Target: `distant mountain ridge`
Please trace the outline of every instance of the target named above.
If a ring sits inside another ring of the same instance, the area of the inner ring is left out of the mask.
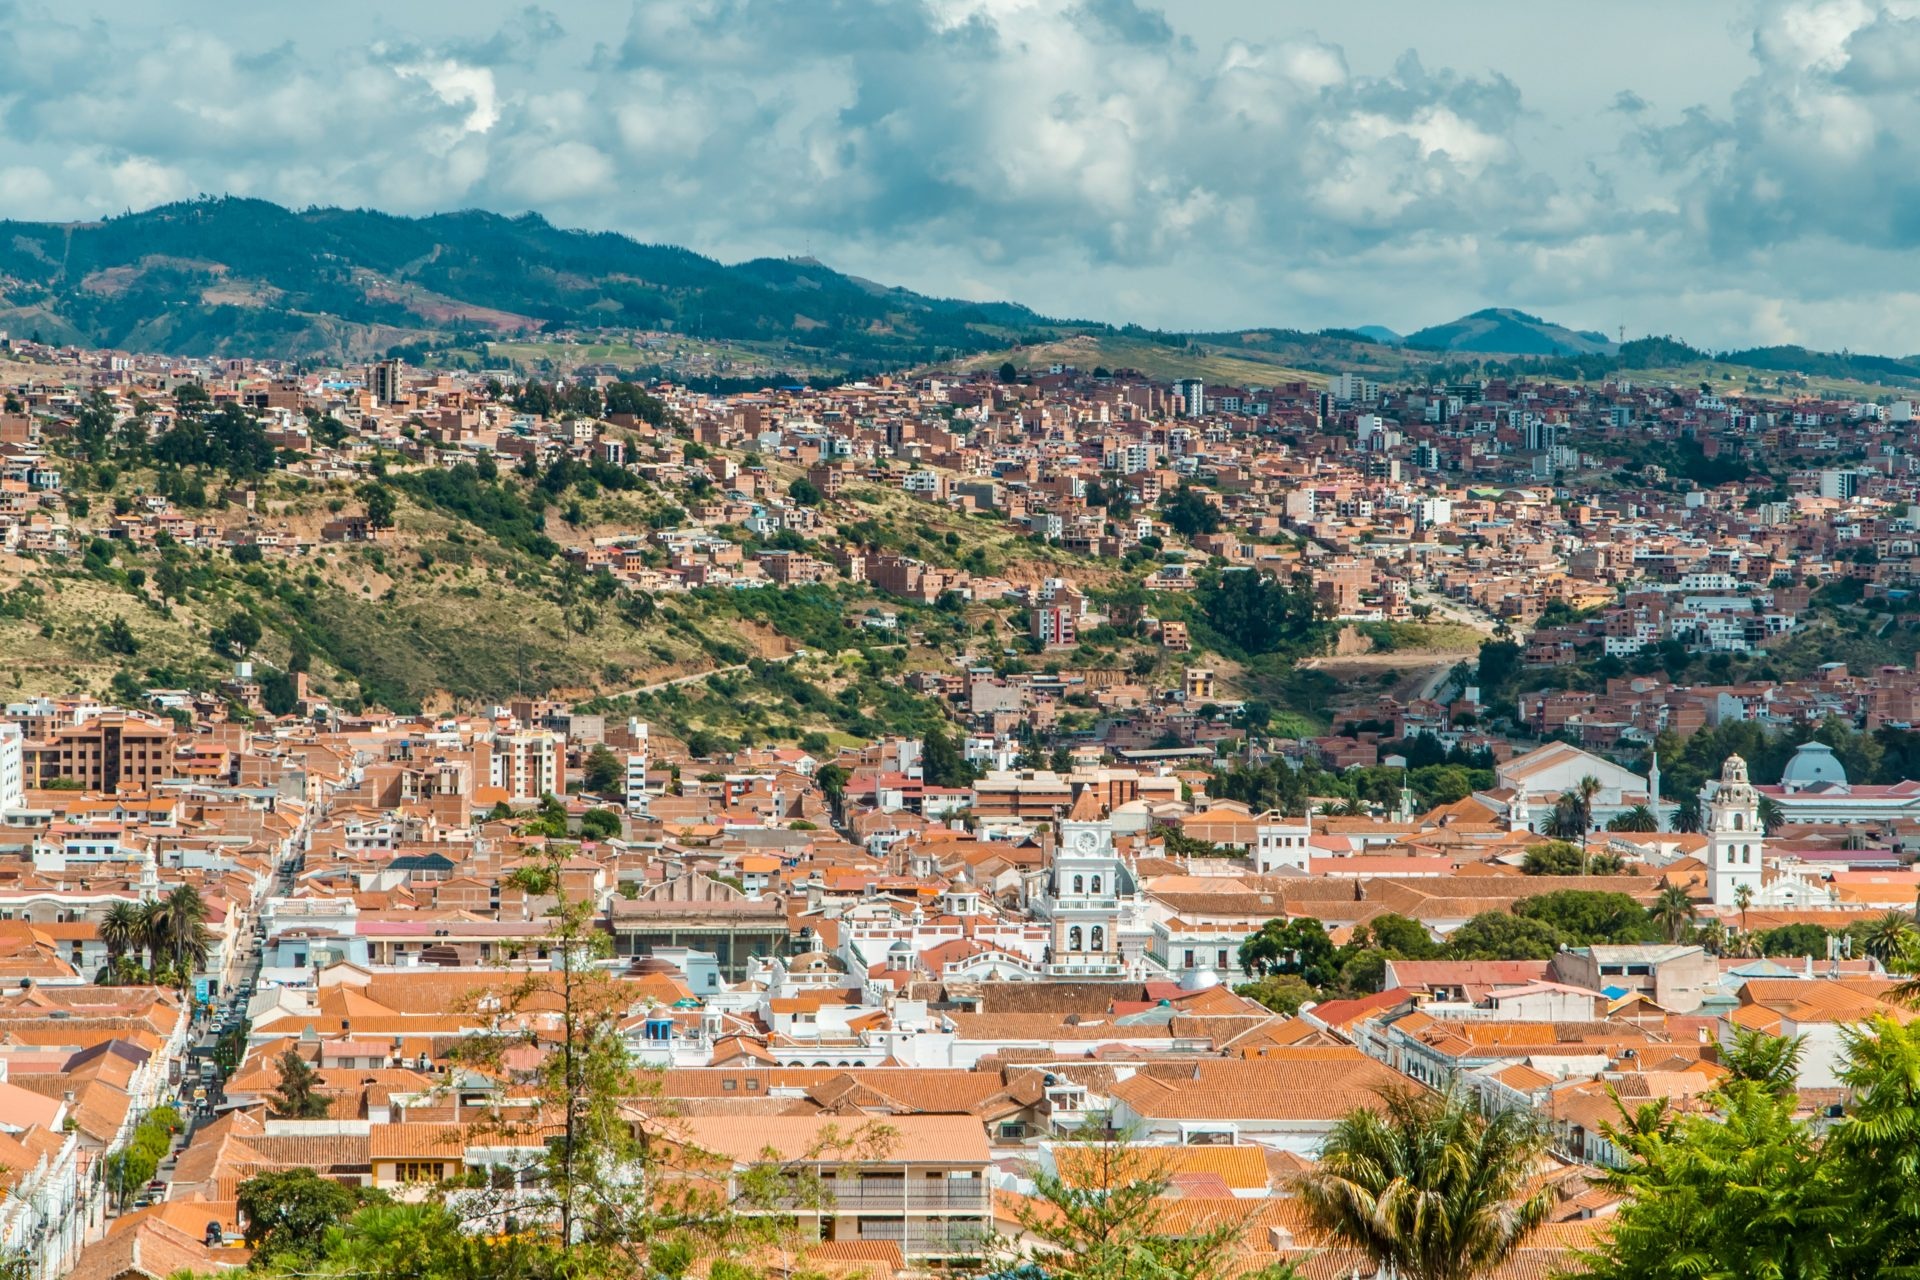
[[[1515,355],[1552,356],[1613,354],[1618,345],[1598,331],[1576,331],[1511,308],[1488,308],[1445,324],[1426,327],[1404,337],[1405,346],[1446,351]]]
[[[476,349],[490,339],[538,337],[543,330],[662,330],[750,347],[761,370],[872,371],[1072,360],[1121,368],[1128,358],[1179,377],[1206,366],[1209,377],[1242,382],[1361,370],[1383,378],[1438,362],[1507,357],[1566,363],[1573,376],[1601,376],[1609,369],[1673,368],[1698,361],[1873,383],[1920,386],[1920,359],[1776,347],[1714,354],[1664,336],[1615,344],[1602,332],[1573,329],[1513,308],[1493,307],[1404,335],[1380,325],[1310,331],[1281,327],[1194,334],[1050,318],[1022,304],[938,298],[844,274],[809,258],[759,259],[728,265],[681,247],[647,244],[620,234],[559,229],[538,216],[467,211],[416,218],[337,208],[288,209],[259,199],[219,198],[176,203],[91,223],[0,221],[0,331],[85,345],[184,355],[242,355],[345,362],[397,349]]]
[[[407,218],[367,210],[317,209],[294,211],[260,200],[225,198],[185,202],[91,223],[0,222],[0,327],[59,341],[183,354],[251,354],[298,358],[360,358],[395,345],[438,337],[523,335],[549,327],[671,329],[698,337],[791,344],[847,366],[898,367],[992,347],[1056,324],[1019,305],[938,299],[857,279],[807,260],[761,259],[728,266],[682,248],[644,244],[621,234],[559,230],[535,214],[512,217],[476,211]]]

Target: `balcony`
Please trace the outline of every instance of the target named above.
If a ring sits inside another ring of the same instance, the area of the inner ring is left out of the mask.
[[[990,1194],[983,1178],[949,1183],[943,1179],[933,1186],[909,1185],[903,1189],[897,1181],[889,1185],[842,1183],[827,1183],[830,1203],[822,1207],[822,1212],[839,1213],[872,1212],[985,1213],[990,1205]]]

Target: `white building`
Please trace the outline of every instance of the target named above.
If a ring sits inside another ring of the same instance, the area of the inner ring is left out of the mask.
[[[544,795],[564,796],[562,776],[565,747],[565,739],[548,730],[530,730],[509,734],[496,734],[492,742],[491,784],[508,792],[509,803],[520,804],[538,803]]]
[[[1705,785],[1701,792],[1703,827],[1708,843],[1703,855],[1709,869],[1713,904],[1719,907],[1737,907],[1742,888],[1756,896],[1761,889],[1765,836],[1758,810],[1759,794],[1750,783],[1745,759],[1733,754],[1724,763],[1719,781]]]

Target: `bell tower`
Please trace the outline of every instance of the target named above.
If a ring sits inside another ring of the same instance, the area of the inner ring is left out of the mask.
[[[1739,890],[1743,885],[1756,894],[1761,887],[1765,834],[1759,818],[1759,795],[1750,782],[1746,762],[1737,754],[1726,759],[1719,779],[1702,789],[1703,831],[1707,838],[1706,859],[1710,873],[1713,904],[1723,907],[1735,907]]]

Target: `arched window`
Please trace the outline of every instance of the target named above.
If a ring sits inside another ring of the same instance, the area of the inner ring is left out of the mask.
[[[1733,813],[1733,830],[1744,830],[1744,814],[1737,812]]]
[[[1073,891],[1076,895],[1084,893],[1084,877],[1077,875],[1073,877]]]
[[[1070,951],[1078,952],[1083,949],[1082,944],[1083,938],[1081,929],[1076,926],[1070,928],[1068,934],[1068,947]]]
[[[1094,926],[1091,930],[1091,949],[1095,951],[1104,951],[1104,928],[1099,926]]]
[[[1091,882],[1091,893],[1098,896],[1102,891],[1102,878],[1097,875],[1092,877]]]

